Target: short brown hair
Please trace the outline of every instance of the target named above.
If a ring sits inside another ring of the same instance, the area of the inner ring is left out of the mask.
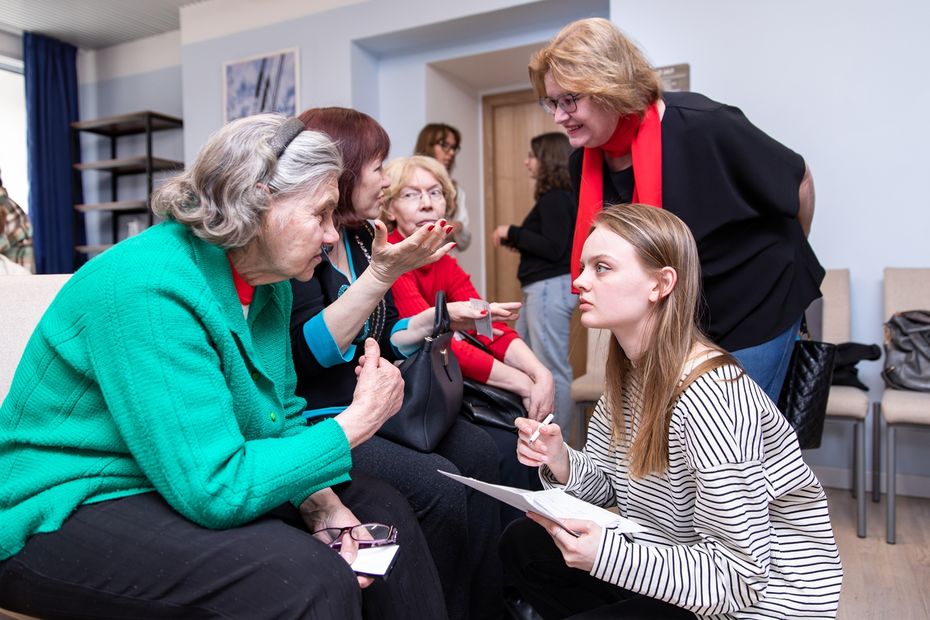
[[[299,117],[307,129],[323,132],[336,142],[341,150],[344,163],[344,171],[338,180],[339,198],[337,207],[333,215],[334,223],[337,228],[359,229],[365,222],[357,216],[352,201],[352,194],[364,165],[375,159],[385,159],[390,149],[390,139],[383,127],[369,115],[353,109],[338,107],[326,108],[311,108],[301,113]]]
[[[433,157],[434,155],[433,146],[446,139],[447,134],[451,133],[454,137],[458,146],[461,147],[462,142],[460,130],[448,124],[442,123],[431,123],[424,126],[419,133],[414,150],[414,155]],[[449,168],[450,174],[454,164],[454,157]]]
[[[538,164],[534,197],[537,201],[545,192],[555,189],[572,191],[568,166],[569,157],[573,149],[566,134],[559,132],[550,132],[538,135],[531,139],[530,147],[533,157],[537,159]]]
[[[576,21],[564,27],[547,45],[532,56],[528,68],[530,79],[538,96],[546,97],[545,76],[549,73],[555,82],[570,92],[591,97],[597,104],[619,112],[623,116],[634,114],[642,115],[649,105],[657,101],[661,93],[661,82],[657,73],[637,46],[620,32],[611,21],[601,18],[590,18]]]

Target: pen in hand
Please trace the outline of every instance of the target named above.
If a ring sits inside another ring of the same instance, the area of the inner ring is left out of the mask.
[[[537,440],[539,436],[541,427],[550,423],[551,423],[554,418],[553,413],[549,413],[544,419],[537,427],[530,437],[527,443],[531,444]]]

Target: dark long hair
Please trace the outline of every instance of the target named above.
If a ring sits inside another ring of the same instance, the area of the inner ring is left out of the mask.
[[[356,215],[352,202],[352,195],[358,179],[365,164],[376,158],[385,160],[390,149],[390,140],[387,133],[380,124],[367,114],[349,108],[335,107],[307,109],[298,116],[307,129],[321,131],[337,142],[344,160],[344,171],[338,181],[339,197],[338,204],[333,216],[335,227],[353,230],[360,228],[365,222]]]
[[[566,134],[559,132],[551,132],[538,135],[531,139],[530,147],[533,155],[539,163],[537,174],[534,199],[538,200],[543,194],[553,189],[560,189],[571,191],[571,186],[568,168],[568,162],[572,149]]]

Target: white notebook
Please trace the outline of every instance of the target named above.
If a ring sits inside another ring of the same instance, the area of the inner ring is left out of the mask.
[[[602,527],[616,528],[623,533],[631,533],[645,531],[642,526],[631,520],[572,496],[557,488],[538,491],[531,491],[483,482],[472,478],[436,470],[445,475],[525,512],[534,512],[544,516],[560,524],[565,530],[572,531],[562,523],[564,519],[581,519],[593,521]]]

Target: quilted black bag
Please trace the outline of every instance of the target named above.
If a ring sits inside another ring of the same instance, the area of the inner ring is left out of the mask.
[[[514,421],[517,417],[527,417],[528,413],[523,404],[522,398],[514,392],[469,379],[464,379],[464,387],[461,414],[472,423],[500,428],[517,433]],[[491,354],[490,350],[479,340],[471,334],[462,332],[463,337],[471,344]]]
[[[436,294],[435,307],[436,316],[432,334],[426,337],[422,348],[401,363],[400,370],[405,382],[403,403],[400,410],[383,424],[377,434],[397,443],[422,452],[432,452],[455,422],[462,404],[463,384],[462,376],[458,361],[451,349],[452,332],[444,292],[440,291]]]
[[[778,403],[779,408],[797,434],[799,444],[802,449],[814,449],[820,446],[836,353],[836,344],[811,340],[806,324],[802,321],[801,338],[796,341]]]
[[[894,314],[884,327],[885,361],[882,376],[889,387],[900,389],[930,392],[930,311],[922,310],[911,310]]]

